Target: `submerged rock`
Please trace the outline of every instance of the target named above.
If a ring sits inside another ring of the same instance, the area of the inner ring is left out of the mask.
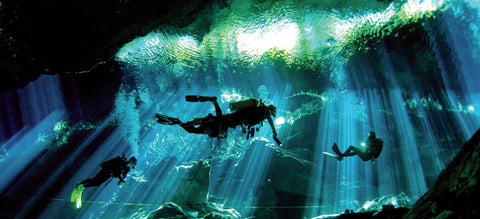
[[[213,212],[208,214],[204,217],[202,218],[207,219],[228,219],[233,217],[230,217],[230,216],[215,212]]]
[[[363,206],[355,211],[348,209],[342,214],[332,215],[324,215],[316,217],[316,219],[325,218],[400,218],[408,211],[411,204],[410,198],[403,193],[397,195],[382,196],[371,201],[366,201]]]
[[[240,214],[234,209],[224,209],[223,206],[215,203],[209,202],[207,200],[210,182],[210,163],[206,160],[200,160],[198,161],[193,161],[191,165],[184,165],[175,167],[172,173],[185,176],[181,182],[176,183],[178,186],[175,193],[170,202],[162,204],[159,208],[148,215],[148,219],[163,218],[214,218],[240,218]]]
[[[188,210],[184,210],[178,205],[172,202],[168,202],[163,204],[156,210],[149,213],[147,219],[168,218],[188,218],[223,219],[235,219],[241,217],[239,213],[234,209],[223,209],[222,206],[215,203],[204,203],[201,208],[201,211],[195,211],[190,209]]]
[[[208,161],[204,160],[200,160],[192,162],[192,165],[186,166],[181,166],[176,168],[179,174],[185,175],[185,178],[180,184],[176,191],[176,193],[171,200],[184,208],[189,208],[196,209],[196,207],[204,204],[207,200],[208,191],[210,182],[209,180],[210,172],[210,165]]]
[[[232,219],[241,218],[241,216],[239,212],[234,209],[224,209],[222,205],[210,202],[203,204],[202,212],[201,210],[198,215],[203,218],[216,219]]]
[[[409,197],[404,193],[402,193],[396,196],[395,195],[383,196],[375,199],[371,201],[366,201],[361,208],[356,211],[358,212],[376,212],[381,211],[387,209],[403,207],[411,207],[411,201]]]
[[[187,218],[187,214],[183,211],[183,209],[174,203],[170,202],[162,204],[157,210],[156,210],[152,212],[148,215],[147,219],[167,218]]]
[[[480,204],[480,188],[479,184],[480,172],[480,128],[467,143],[463,147],[453,160],[450,163],[440,174],[432,188],[418,200],[406,216],[408,218],[462,218],[478,218],[480,211],[478,207]]]

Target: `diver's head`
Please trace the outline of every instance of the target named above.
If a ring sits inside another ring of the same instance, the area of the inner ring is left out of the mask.
[[[132,156],[129,160],[128,164],[126,165],[129,167],[133,169],[134,169],[136,164],[137,164],[137,160],[136,158]]]
[[[374,131],[371,131],[369,135],[371,136],[369,137],[376,138],[376,135]]]

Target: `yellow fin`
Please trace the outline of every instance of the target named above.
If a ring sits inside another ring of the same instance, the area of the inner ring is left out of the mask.
[[[71,195],[70,201],[76,203],[76,207],[79,208],[83,207],[82,206],[81,198],[82,194],[82,193],[85,188],[82,184],[80,184],[76,186]]]

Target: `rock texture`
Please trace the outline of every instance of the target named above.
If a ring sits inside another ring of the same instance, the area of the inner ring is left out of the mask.
[[[151,212],[148,216],[149,219],[164,218],[190,218],[194,217],[199,218],[216,218],[220,219],[227,218],[240,218],[240,214],[234,209],[223,209],[223,206],[207,201],[209,186],[210,182],[209,177],[211,168],[209,162],[205,160],[200,160],[198,161],[193,161],[192,165],[176,167],[173,171],[177,174],[184,175],[185,179],[177,183],[178,187],[175,194],[172,198],[170,202],[162,204],[157,210]]]
[[[152,212],[148,215],[147,219],[167,218],[187,218],[187,214],[183,211],[183,209],[174,203],[170,202],[162,204],[157,210],[156,210]]]
[[[219,2],[224,5],[223,1],[209,0],[150,0],[144,1],[134,0],[116,1],[112,0],[98,1],[91,0],[81,1],[55,1],[51,0],[23,1],[7,0],[0,3],[0,90],[8,90],[22,87],[39,77],[40,74],[52,74],[85,73],[102,65],[111,62],[112,58],[121,46],[139,36],[143,36],[161,26],[167,26],[177,28],[182,28],[192,23],[203,10],[213,2]]]
[[[208,162],[209,161],[201,160],[192,162],[192,165],[187,168],[177,168],[180,175],[186,175],[185,179],[179,183],[176,193],[172,199],[172,201],[176,203],[180,206],[184,208],[190,208],[195,209],[200,206],[207,202],[207,198],[210,181],[209,180],[211,166]]]
[[[192,218],[215,219],[233,219],[240,218],[240,214],[232,209],[225,209],[219,208],[216,204],[210,203],[204,205],[204,211],[200,212],[196,215],[191,215],[184,211],[181,207],[176,204],[172,202],[168,202],[161,205],[157,210],[153,211],[148,214],[147,219],[173,218]]]
[[[480,130],[478,130],[468,142],[463,147],[453,160],[449,164],[446,169],[441,172],[434,185],[429,191],[418,200],[405,217],[410,218],[478,218],[480,214],[480,186],[479,182],[480,176]]]

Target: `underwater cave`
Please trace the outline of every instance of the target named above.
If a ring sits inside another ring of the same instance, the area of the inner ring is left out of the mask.
[[[40,1],[0,1],[0,170],[0,218],[318,218],[341,217],[348,213],[362,217],[365,212],[381,212],[386,205],[396,209],[409,209],[439,182],[439,176],[450,163],[477,171],[479,163],[451,162],[480,127],[480,3],[476,0],[300,0],[265,0],[85,1],[73,3],[44,0]],[[230,129],[221,137],[190,133],[180,125],[158,124],[156,114],[168,115],[186,121],[217,114],[211,101],[197,102],[185,101],[188,95],[215,97],[224,115],[235,112],[229,104],[254,98],[277,109],[273,119],[274,130],[266,120],[250,128],[247,133],[239,127]],[[113,177],[96,187],[87,187],[80,195],[82,206],[77,205],[72,199],[76,185],[100,172],[103,162],[122,155],[137,157],[136,167],[129,170],[122,185]],[[337,159],[329,155],[335,142],[342,152],[352,145],[363,150],[372,130],[383,142],[383,149],[377,159],[365,161],[356,156]],[[451,206],[438,205],[428,216],[451,217],[462,215]],[[476,183],[480,175],[462,176],[459,185],[474,185],[471,195],[479,194]],[[461,211],[470,216],[480,213],[464,206]],[[437,198],[454,200],[455,191]],[[471,148],[472,160],[480,155]],[[275,132],[281,144],[272,139]]]

